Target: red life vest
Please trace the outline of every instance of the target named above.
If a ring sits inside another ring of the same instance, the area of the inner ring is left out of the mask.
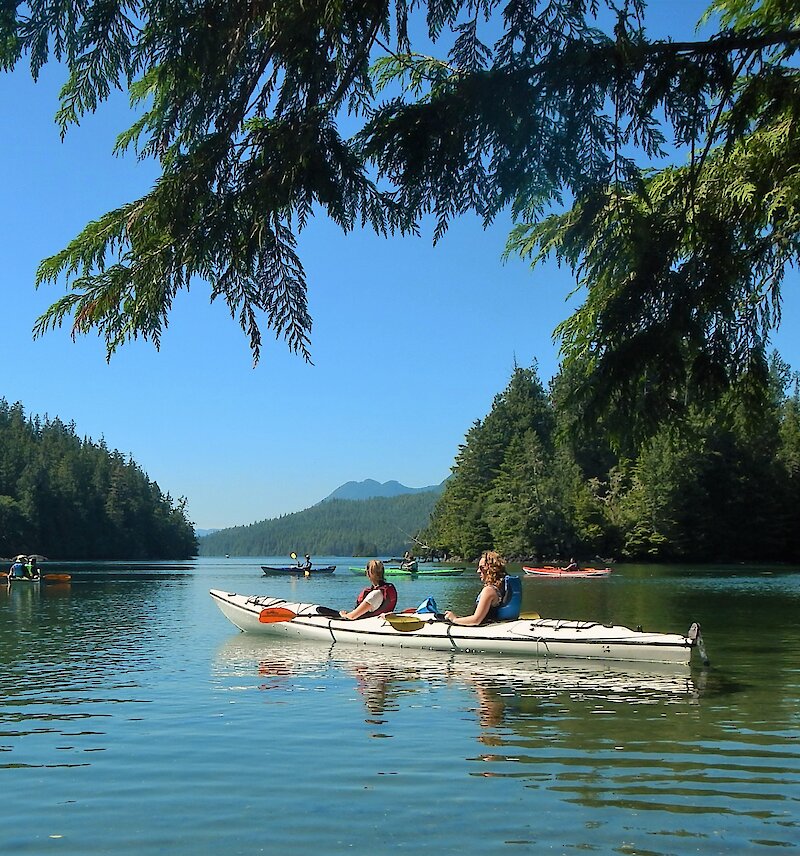
[[[398,597],[395,586],[391,583],[386,582],[378,586],[370,586],[362,590],[357,597],[356,602],[356,606],[360,605],[366,596],[375,589],[380,589],[383,595],[383,600],[380,606],[377,610],[366,613],[363,617],[369,617],[386,613],[392,612],[396,606]]]

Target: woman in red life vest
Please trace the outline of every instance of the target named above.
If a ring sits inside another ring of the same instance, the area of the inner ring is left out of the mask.
[[[358,595],[355,608],[349,612],[344,610],[339,612],[342,617],[350,620],[378,615],[390,612],[395,608],[397,601],[397,592],[393,584],[385,582],[385,571],[383,563],[378,560],[370,560],[366,567],[366,574],[371,584]]]
[[[472,615],[460,617],[451,611],[445,612],[445,618],[453,624],[477,626],[487,619],[491,619],[502,601],[503,585],[506,574],[506,562],[496,551],[485,551],[480,558],[477,571],[483,583],[483,587],[476,601],[475,609]]]

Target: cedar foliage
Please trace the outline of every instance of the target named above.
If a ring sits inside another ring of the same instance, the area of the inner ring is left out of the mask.
[[[58,419],[26,417],[21,403],[11,405],[0,397],[0,556],[35,553],[62,560],[169,559],[186,558],[196,554],[197,546],[193,528],[186,516],[185,499],[173,500],[169,494],[163,494],[156,482],[150,480],[133,460],[107,448],[104,442],[97,443],[77,437],[74,423],[67,424]]]
[[[454,217],[473,211],[487,222],[509,207],[518,223],[508,248],[537,260],[553,253],[577,273],[587,301],[558,328],[567,362],[583,379],[570,394],[588,422],[609,409],[643,433],[747,378],[756,386],[766,382],[766,344],[778,320],[785,267],[798,258],[798,148],[800,19],[796,3],[716,0],[709,6],[707,37],[681,42],[649,37],[644,0],[391,0],[225,3],[218,0],[87,0],[79,4],[34,0],[0,5],[0,66],[9,70],[27,58],[34,78],[52,57],[68,69],[57,118],[63,131],[97,108],[113,88],[127,89],[140,115],[116,146],[159,161],[162,175],[148,194],[100,217],[40,266],[38,283],[65,279],[69,290],[37,322],[38,335],[71,317],[73,335],[99,331],[110,353],[133,336],[159,343],[176,293],[201,279],[239,322],[258,360],[263,324],[309,360],[311,320],[296,234],[314,213],[323,212],[345,231],[367,225],[382,234],[414,232],[429,214],[438,240]],[[642,166],[669,156],[673,164],[655,173]],[[546,217],[567,203],[572,210]]]

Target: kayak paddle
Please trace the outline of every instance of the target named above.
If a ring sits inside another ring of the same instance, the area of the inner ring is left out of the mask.
[[[268,608],[262,609],[259,615],[259,623],[273,623],[289,621],[297,617],[298,614],[287,608],[279,607]]]
[[[427,622],[414,615],[399,613],[388,613],[383,616],[393,628],[401,632],[409,632],[417,630],[423,627]]]
[[[267,624],[290,621],[299,617],[320,617],[318,616],[341,618],[339,611],[334,609],[322,606],[318,606],[315,613],[299,614],[285,607],[271,607],[262,609],[259,615],[259,622]]]
[[[401,632],[413,632],[423,627],[430,622],[420,619],[417,614],[397,613],[389,613],[383,616],[393,628]],[[532,612],[528,612],[520,615],[521,619],[535,620],[541,617],[538,613]],[[443,616],[439,614],[434,614],[435,620],[443,620]]]

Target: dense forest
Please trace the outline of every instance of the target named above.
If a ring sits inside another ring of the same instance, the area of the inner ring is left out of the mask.
[[[127,560],[185,558],[196,554],[197,544],[192,525],[186,516],[184,499],[173,500],[131,459],[107,448],[104,442],[97,443],[77,437],[74,424],[65,424],[60,420],[26,416],[23,407],[0,398],[0,556],[39,553],[50,559]]]
[[[456,555],[471,559],[492,546],[508,556],[529,558],[611,556],[630,560],[699,561],[800,561],[800,404],[797,376],[774,354],[767,386],[737,387],[712,406],[688,408],[688,417],[663,423],[638,442],[619,424],[596,422],[588,426],[564,405],[573,380],[562,370],[546,392],[534,369],[515,368],[506,390],[497,396],[486,419],[474,422],[457,454],[452,474],[421,538]]]
[[[412,536],[427,524],[439,493],[434,491],[358,500],[327,500],[302,511],[255,523],[221,530],[198,539],[200,555],[281,556],[292,552],[334,556],[365,556],[400,555],[412,546]]]

